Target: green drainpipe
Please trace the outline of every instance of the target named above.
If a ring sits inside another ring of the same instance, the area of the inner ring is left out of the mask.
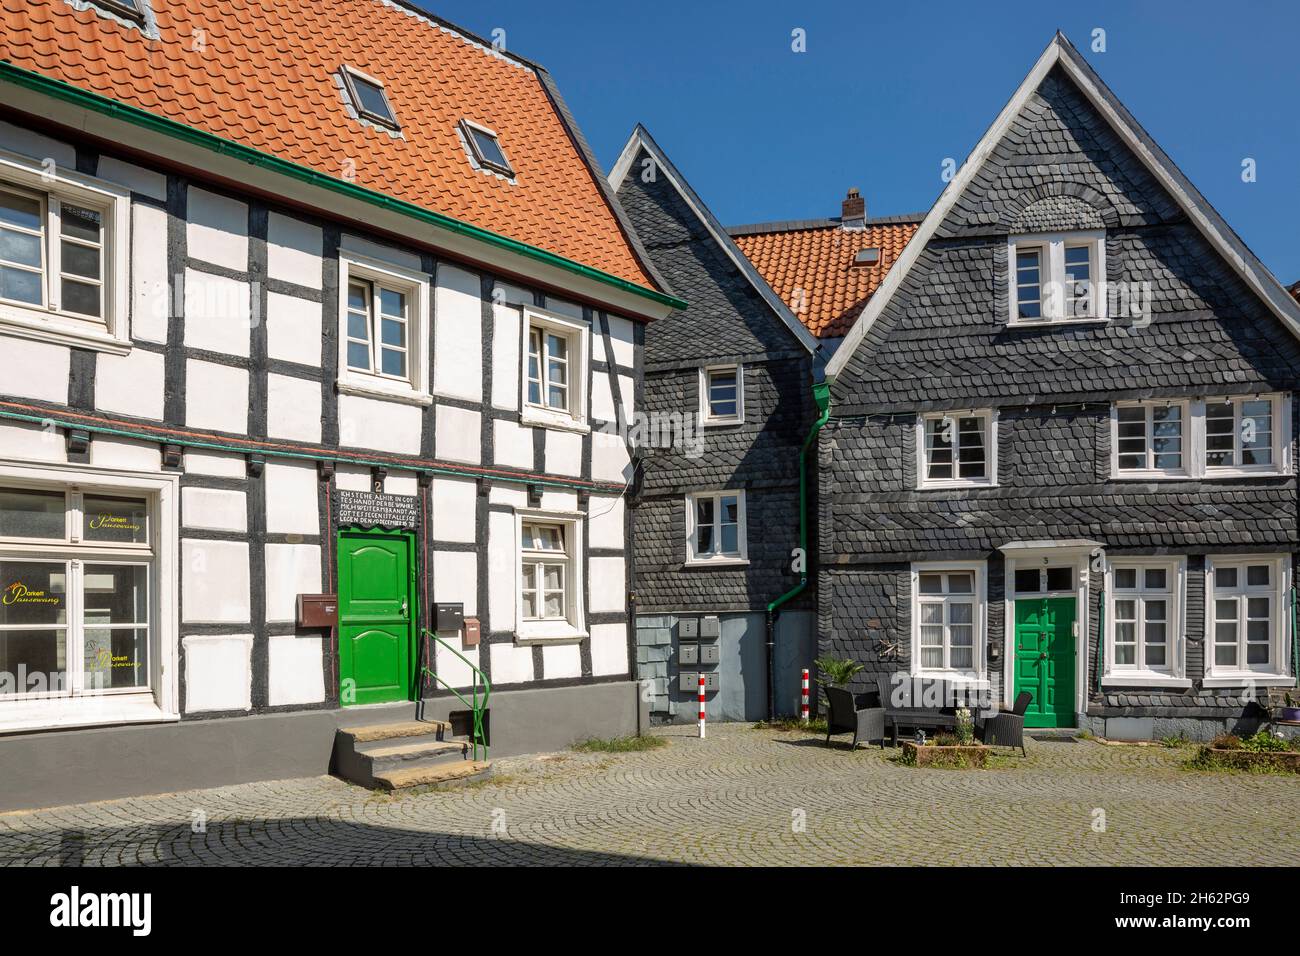
[[[775,720],[775,624],[780,608],[805,590],[807,586],[809,558],[808,552],[807,473],[806,459],[808,451],[819,432],[830,417],[830,385],[826,381],[813,384],[813,396],[819,413],[799,453],[799,505],[800,551],[803,559],[799,582],[792,588],[769,603],[766,609],[766,634],[768,693],[768,720]]]

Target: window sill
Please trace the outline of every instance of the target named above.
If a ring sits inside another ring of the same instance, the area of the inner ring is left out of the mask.
[[[745,558],[716,558],[714,559],[689,559],[682,565],[683,569],[733,568],[740,567],[747,567],[751,562]]]
[[[910,673],[910,678],[925,680],[940,680],[951,683],[970,686],[976,689],[989,689],[991,684],[988,678],[974,672],[964,672],[920,669]]]
[[[108,332],[107,327],[96,329],[91,324],[63,314],[5,304],[0,306],[0,332],[15,336],[53,344],[73,346],[118,355],[128,355],[132,349],[130,339],[119,338]]]
[[[179,714],[164,712],[157,704],[152,693],[142,693],[18,700],[0,702],[0,734],[94,726],[178,721]]]
[[[360,381],[351,378],[338,381],[336,387],[339,394],[343,394],[384,400],[426,407],[432,405],[433,399],[431,395],[408,388],[404,389],[399,386],[387,387],[383,385]]]
[[[1258,687],[1288,687],[1295,686],[1297,680],[1292,676],[1264,673],[1232,673],[1204,677],[1201,681],[1202,686],[1206,688],[1243,688],[1251,686]]]
[[[518,625],[516,643],[520,645],[541,644],[556,644],[577,643],[589,637],[587,631],[576,627],[567,621],[558,622],[526,622]]]
[[[1236,468],[1223,469],[1207,467],[1203,476],[1205,480],[1244,478],[1266,478],[1289,477],[1289,475],[1273,467],[1258,469]]]
[[[1008,328],[1030,328],[1088,326],[1104,325],[1109,323],[1109,318],[1103,317],[1088,317],[1084,318],[1058,319],[1026,320],[1008,321]]]
[[[717,428],[744,425],[744,418],[730,419],[713,419],[701,418],[700,423],[701,427],[708,428]]]
[[[1112,673],[1104,675],[1102,681],[1102,687],[1158,687],[1176,689],[1190,689],[1193,683],[1191,679],[1177,677],[1157,672],[1143,671]]]
[[[524,425],[583,434],[588,434],[592,430],[589,424],[566,414],[547,412],[526,404],[521,414],[521,423]]]
[[[997,482],[984,480],[976,481],[925,482],[917,486],[916,491],[924,491],[963,490],[976,489],[990,489],[999,487]]]
[[[1110,481],[1129,481],[1138,482],[1161,481],[1184,481],[1193,480],[1193,476],[1185,472],[1135,471],[1114,472],[1110,477]]]

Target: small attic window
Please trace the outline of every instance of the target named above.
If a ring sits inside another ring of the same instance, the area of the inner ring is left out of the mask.
[[[350,102],[360,117],[395,130],[400,128],[381,82],[354,68],[344,65],[340,71]]]
[[[513,178],[515,173],[501,147],[496,133],[490,129],[462,118],[460,125],[462,133],[471,150],[474,159],[478,165]]]
[[[144,18],[143,0],[90,0],[94,5],[112,13],[128,18],[137,22],[143,22]]]
[[[854,266],[873,266],[879,264],[881,256],[881,250],[877,247],[867,247],[859,250],[856,254],[854,260]]]

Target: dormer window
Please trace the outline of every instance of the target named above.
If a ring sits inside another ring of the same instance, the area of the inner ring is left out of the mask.
[[[856,254],[854,260],[854,266],[875,266],[879,264],[881,256],[881,250],[877,247],[869,247],[859,250]]]
[[[477,165],[512,178],[516,175],[500,144],[498,136],[493,130],[463,118],[459,124],[463,136]]]
[[[143,0],[90,0],[94,5],[110,12],[138,22],[143,22],[144,18]]]
[[[1081,321],[1098,321],[1107,319],[1105,288],[1104,231],[1090,231],[1048,235],[1043,234],[1012,237],[1008,244],[1009,278],[1009,322],[1013,325],[1029,325]]]
[[[350,104],[360,118],[396,130],[400,128],[382,83],[378,80],[350,66],[342,66],[340,73]]]

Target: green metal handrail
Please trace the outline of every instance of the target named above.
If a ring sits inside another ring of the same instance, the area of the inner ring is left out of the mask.
[[[1099,591],[1098,606],[1098,638],[1097,659],[1096,694],[1101,694],[1104,662],[1105,633],[1105,592],[1103,588]]]
[[[1300,680],[1300,634],[1297,630],[1297,588],[1293,586],[1290,591],[1291,603],[1291,618],[1293,651],[1292,668],[1292,677]]]
[[[436,641],[457,657],[469,667],[474,676],[472,687],[472,701],[468,699],[449,683],[428,667],[426,653],[426,663],[421,666],[421,673],[436,681],[448,690],[466,706],[471,709],[473,723],[471,737],[471,742],[473,749],[473,759],[477,761],[480,744],[483,749],[483,759],[487,760],[488,750],[483,724],[483,718],[491,692],[490,683],[482,671],[448,643],[427,629],[422,629],[425,637]],[[483,687],[482,701],[479,700],[479,683],[481,679]]]

